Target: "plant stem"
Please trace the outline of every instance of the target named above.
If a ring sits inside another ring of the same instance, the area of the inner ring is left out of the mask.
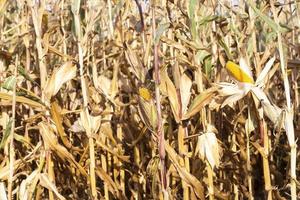
[[[157,128],[158,144],[158,148],[160,160],[161,167],[160,171],[161,181],[164,194],[167,186],[166,180],[165,159],[165,144],[164,134],[162,128],[161,104],[160,97],[160,92],[159,88],[160,82],[160,74],[158,56],[158,44],[155,43],[155,38],[154,41],[154,61],[155,81],[155,95],[157,114]],[[155,6],[153,6],[152,13],[152,28],[154,39],[156,35],[155,9]]]

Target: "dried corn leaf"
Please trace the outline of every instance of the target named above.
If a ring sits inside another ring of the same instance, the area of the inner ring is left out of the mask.
[[[39,175],[40,181],[40,185],[41,185],[51,191],[54,192],[57,197],[61,200],[65,200],[65,199],[58,191],[56,187],[51,181],[46,173],[42,173],[40,174]]]
[[[75,150],[80,151],[80,149],[73,146],[69,140],[67,135],[64,130],[64,128],[62,124],[63,120],[62,119],[61,113],[58,103],[54,101],[51,105],[51,111],[50,109],[51,116],[56,127],[60,137],[64,145],[68,148]]]
[[[180,108],[179,110],[180,105],[179,104],[177,92],[175,87],[173,83],[168,76],[166,71],[163,71],[161,74],[161,81],[160,88],[163,93],[168,96],[173,114],[177,123],[181,122],[180,121]]]
[[[78,169],[82,175],[87,176],[87,174],[84,168],[74,159],[72,154],[64,147],[58,143],[57,139],[52,129],[49,125],[44,122],[40,122],[38,125],[39,129],[43,139],[44,143],[46,143],[53,152],[59,156],[62,160],[66,160],[70,163],[75,165]]]
[[[109,190],[114,197],[119,197],[120,194],[119,193],[118,187],[119,189],[119,187],[116,182],[114,182],[110,176],[101,168],[97,168],[96,171],[95,171],[98,177],[107,184]]]
[[[181,105],[182,113],[183,115],[186,111],[189,103],[191,95],[191,91],[192,81],[185,73],[183,73],[180,78],[180,89]]]
[[[44,109],[45,107],[44,105],[38,102],[22,96],[16,96],[16,102],[21,103],[23,103],[35,108],[39,108]],[[13,97],[12,94],[4,93],[5,92],[0,92],[0,99],[2,99],[7,100],[12,102]]]
[[[3,181],[8,179],[10,171],[10,167],[9,165],[5,165],[5,166],[0,168],[0,180],[2,180]],[[20,167],[23,167],[24,166],[23,159],[22,161],[20,160],[16,160],[14,163],[14,170],[16,170]]]
[[[65,83],[74,78],[75,78],[76,74],[76,65],[74,65],[72,61],[69,61],[65,63],[59,68],[54,70],[54,71],[50,79],[48,79],[46,85],[44,89],[44,92],[47,98],[50,99],[51,99],[52,96],[55,96],[62,86]]]
[[[135,76],[142,82],[146,81],[145,80],[145,75],[146,73],[143,65],[141,61],[134,51],[131,49],[129,45],[126,45],[126,50],[125,52],[126,58],[128,62],[131,66],[133,70],[132,70]]]
[[[114,156],[115,156],[119,159],[125,162],[129,162],[129,160],[130,156],[123,155],[122,153],[117,152],[115,148],[113,149],[110,147],[106,145],[102,142],[100,140],[96,140],[96,144],[102,148],[104,150],[108,152]],[[120,150],[119,148],[118,150]]]
[[[20,185],[19,192],[20,200],[26,200],[30,199],[30,194],[31,196],[29,188],[37,182],[33,180],[40,178],[39,177],[39,170],[37,169],[35,170],[28,176],[27,177],[27,178],[22,181]],[[35,189],[35,186],[34,187]]]
[[[179,163],[178,156],[174,149],[166,142],[165,145],[166,151],[172,163],[176,169],[181,178],[191,187],[196,194],[199,199],[205,199],[204,194],[204,188],[200,181],[194,176],[187,171],[185,167],[181,166]]]
[[[7,200],[8,199],[6,193],[6,189],[4,183],[5,182],[0,182],[0,194],[1,200]]]
[[[184,114],[183,119],[187,119],[198,113],[201,109],[209,103],[215,95],[216,91],[216,89],[215,88],[211,88],[204,91],[200,94],[194,98],[194,99],[189,107],[188,111]]]
[[[286,110],[285,113],[286,114],[285,117],[285,127],[284,125],[286,132],[286,133],[288,140],[290,146],[293,147],[295,144],[295,136],[294,131],[293,118],[294,114],[292,109],[288,110]]]

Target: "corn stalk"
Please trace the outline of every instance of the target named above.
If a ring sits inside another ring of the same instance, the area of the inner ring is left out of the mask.
[[[271,1],[271,8],[274,18],[274,20],[278,27],[277,32],[277,38],[280,60],[280,66],[283,78],[284,83],[284,87],[286,102],[287,109],[286,113],[285,126],[287,137],[289,142],[290,150],[290,174],[291,178],[290,182],[291,192],[291,198],[292,200],[296,200],[297,198],[296,174],[296,167],[297,149],[297,145],[295,139],[294,131],[293,118],[293,110],[291,101],[290,90],[290,86],[287,73],[285,56],[284,53],[281,34],[280,29],[279,20],[277,14],[277,10],[276,10],[274,5],[274,1]]]

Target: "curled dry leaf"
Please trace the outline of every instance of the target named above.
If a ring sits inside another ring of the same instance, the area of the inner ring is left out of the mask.
[[[54,70],[53,74],[51,76],[49,80],[48,78],[46,85],[44,89],[44,93],[45,93],[47,99],[51,99],[52,96],[56,95],[64,83],[65,83],[74,78],[75,78],[76,74],[76,65],[71,61],[69,61],[65,63],[59,68]]]

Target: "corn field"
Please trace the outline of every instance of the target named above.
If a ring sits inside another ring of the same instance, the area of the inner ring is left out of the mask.
[[[300,2],[291,0],[271,1],[213,0],[163,0],[159,1],[141,0],[17,0],[0,0],[0,196],[0,200],[63,199],[184,199],[234,200],[245,199],[300,199],[299,183],[297,179],[300,171],[297,147],[297,141],[300,134],[299,98],[300,40]]]

